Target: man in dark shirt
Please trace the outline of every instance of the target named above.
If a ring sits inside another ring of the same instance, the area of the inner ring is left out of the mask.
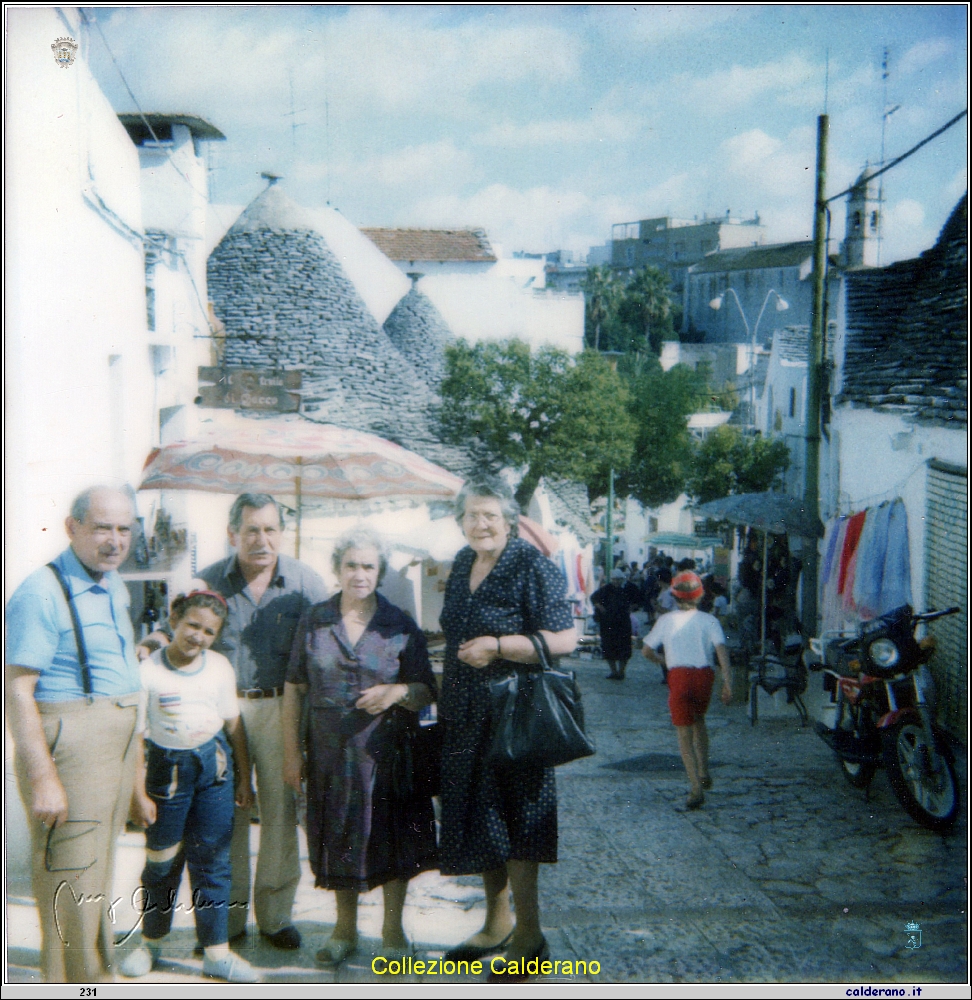
[[[253,894],[255,914],[261,934],[278,948],[299,949],[301,936],[291,922],[291,912],[300,876],[294,793],[283,781],[283,750],[282,697],[290,652],[299,619],[305,610],[328,597],[322,577],[302,563],[279,552],[284,527],[277,501],[267,494],[241,494],[231,508],[228,532],[236,554],[205,569],[199,575],[208,588],[224,596],[230,613],[214,649],[226,656],[234,666],[250,757],[256,770],[260,823],[260,843]],[[229,933],[231,938],[245,933],[250,892],[249,810],[236,809],[232,847],[232,879]]]

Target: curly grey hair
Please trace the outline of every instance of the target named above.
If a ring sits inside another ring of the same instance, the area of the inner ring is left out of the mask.
[[[388,567],[388,554],[387,547],[380,535],[368,527],[356,527],[347,532],[338,539],[332,553],[332,568],[336,576],[340,577],[340,571],[345,553],[352,549],[374,548],[378,554],[379,566],[378,580],[380,584]]]
[[[498,501],[502,515],[507,525],[511,537],[517,537],[519,518],[521,513],[520,508],[509,485],[500,477],[492,475],[483,475],[466,480],[455,500],[455,519],[461,526],[465,513],[467,501],[471,498],[492,498]]]

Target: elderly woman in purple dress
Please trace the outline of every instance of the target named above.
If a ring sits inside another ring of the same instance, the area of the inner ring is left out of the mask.
[[[405,730],[418,725],[417,712],[434,699],[435,685],[423,633],[409,616],[375,592],[387,564],[382,543],[376,534],[361,528],[345,536],[336,544],[332,562],[341,584],[340,593],[308,610],[300,624],[292,651],[284,697],[285,780],[298,791],[306,769],[307,790],[307,837],[310,862],[318,887],[336,890],[338,917],[332,934],[316,958],[325,965],[338,965],[357,950],[357,894],[381,885],[384,893],[383,954],[388,958],[405,955],[410,948],[401,922],[409,878],[437,866],[435,828],[431,798],[396,790],[392,772]],[[301,705],[305,696],[310,704],[310,732],[305,769],[300,746]]]

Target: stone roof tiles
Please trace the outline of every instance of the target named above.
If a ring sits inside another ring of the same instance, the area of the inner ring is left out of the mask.
[[[446,375],[445,348],[456,339],[439,312],[431,301],[413,285],[409,292],[400,300],[386,320],[383,328],[387,336],[403,355],[426,380],[433,389],[437,389]]]
[[[371,239],[386,256],[396,261],[475,262],[493,262],[497,260],[484,231],[480,229],[449,230],[362,228],[362,232]]]
[[[226,329],[223,363],[229,366],[303,369],[302,413],[310,419],[375,433],[414,451],[459,475],[467,474],[473,460],[466,449],[442,443],[435,428],[433,412],[435,396],[424,378],[392,343],[371,314],[311,217],[285,196],[278,186],[270,186],[248,206],[211,254],[208,263],[209,290],[216,314]]]
[[[542,477],[541,484],[548,496],[552,513],[556,522],[572,531],[582,545],[593,542],[596,537],[591,524],[590,501],[586,485],[572,480],[549,477]]]
[[[920,422],[965,428],[967,421],[968,301],[967,246],[967,196],[963,196],[953,211],[934,247],[915,259],[899,262],[884,268],[851,272],[846,277],[846,329],[843,383],[836,402],[896,412]]]

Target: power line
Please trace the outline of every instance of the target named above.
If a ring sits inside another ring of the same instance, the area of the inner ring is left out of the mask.
[[[902,162],[922,147],[947,130],[964,117],[968,113],[966,108],[948,122],[907,151],[893,160],[871,175],[867,180],[872,180],[886,172]],[[856,184],[826,199],[826,204],[851,193],[857,185]]]

